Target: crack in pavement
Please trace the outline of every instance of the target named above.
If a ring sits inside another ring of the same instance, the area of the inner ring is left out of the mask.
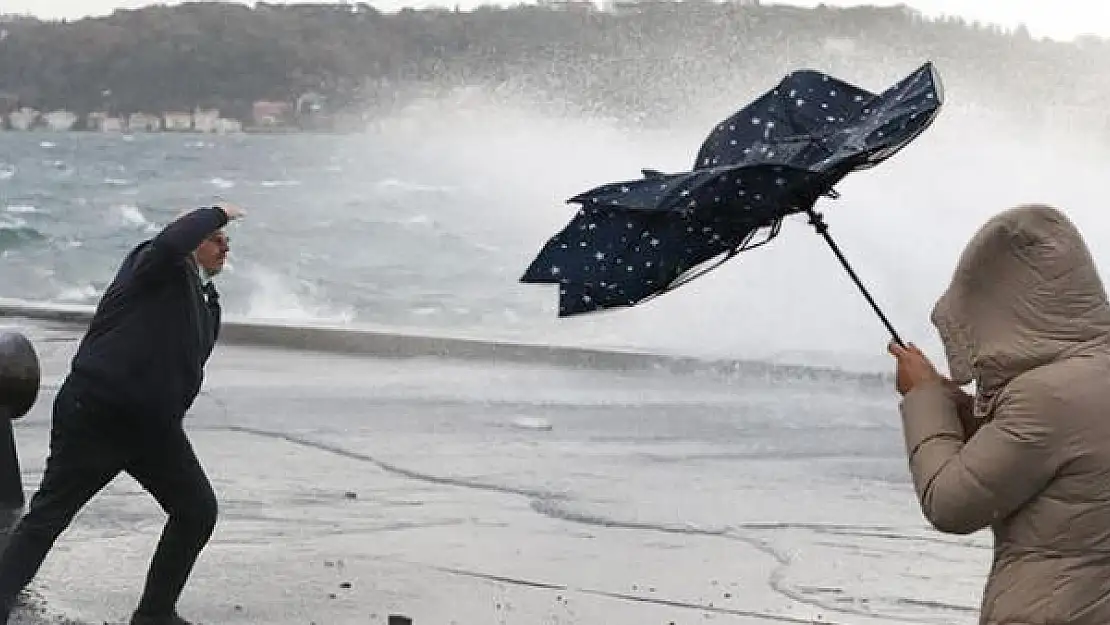
[[[365,454],[283,432],[243,426],[229,425],[213,428],[284,441],[374,465],[389,473],[430,483],[529,497],[532,501],[531,506],[536,512],[555,519],[573,523],[603,527],[722,538],[745,543],[772,558],[777,563],[767,582],[771,590],[797,603],[841,614],[909,623],[920,623],[922,619],[879,613],[826,603],[790,587],[783,579],[790,564],[790,559],[764,541],[744,535],[736,530],[765,530],[793,528],[815,531],[822,529],[844,530],[847,526],[785,523],[737,525],[721,530],[708,530],[696,528],[620,521],[570,513],[557,509],[553,500],[566,500],[565,496],[535,490],[507,487],[470,480],[437,476],[402,468]],[[670,600],[649,598],[577,588],[576,592],[632,601],[643,602],[743,616],[763,618],[785,622],[810,623],[831,623],[825,620],[816,621],[766,614],[752,611],[732,610]],[[528,586],[570,590],[564,586],[504,578],[488,574],[451,570],[458,574],[468,574]],[[219,405],[224,406],[218,398],[212,397]],[[861,528],[867,530],[888,528]]]

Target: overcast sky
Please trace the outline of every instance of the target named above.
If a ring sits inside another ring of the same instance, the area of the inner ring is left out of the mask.
[[[902,0],[929,15],[947,14],[962,15],[971,19],[1011,26],[1024,22],[1034,36],[1046,36],[1061,39],[1070,39],[1079,34],[1095,34],[1110,37],[1110,3],[1106,0]],[[0,0],[0,10],[7,13],[27,13],[46,18],[79,18],[84,16],[110,13],[114,8],[135,8],[155,3],[151,0]],[[405,6],[456,5],[456,0],[379,0],[368,3],[383,11],[393,11]],[[899,5],[899,0],[873,0],[869,2],[856,2],[848,0],[824,0],[825,4],[844,6],[866,4]],[[457,0],[458,4],[465,9],[480,4],[502,3],[495,0]],[[807,6],[815,6],[822,1],[786,0],[779,3]]]

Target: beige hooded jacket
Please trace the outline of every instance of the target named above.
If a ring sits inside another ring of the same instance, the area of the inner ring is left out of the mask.
[[[940,531],[965,535],[991,526],[995,539],[994,558],[982,601],[980,625],[1110,625],[1110,305],[1091,256],[1076,228],[1062,213],[1048,206],[1021,206],[995,216],[980,229],[962,254],[950,285],[931,315],[944,343],[952,379],[961,385],[976,381],[976,395],[971,402],[960,389],[933,384],[915,388],[903,400],[901,409],[911,474],[924,516]]]

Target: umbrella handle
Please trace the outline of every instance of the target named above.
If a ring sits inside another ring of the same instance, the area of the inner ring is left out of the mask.
[[[806,210],[809,216],[809,222],[825,240],[860,291],[886,328],[896,343],[903,348],[906,346],[890,322],[861,281],[835,242],[828,233],[828,227],[821,214],[810,208]]]

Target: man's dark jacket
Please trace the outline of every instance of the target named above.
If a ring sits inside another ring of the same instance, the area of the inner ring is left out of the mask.
[[[192,253],[207,237],[229,222],[226,213],[218,208],[201,208],[186,214],[167,226],[155,237],[136,246],[127,256],[101,299],[72,363],[71,379],[79,381],[86,392],[106,407],[121,412],[120,416],[154,425],[181,420],[201,389],[204,366],[218,337],[221,311],[214,289],[209,286],[207,298]]]

